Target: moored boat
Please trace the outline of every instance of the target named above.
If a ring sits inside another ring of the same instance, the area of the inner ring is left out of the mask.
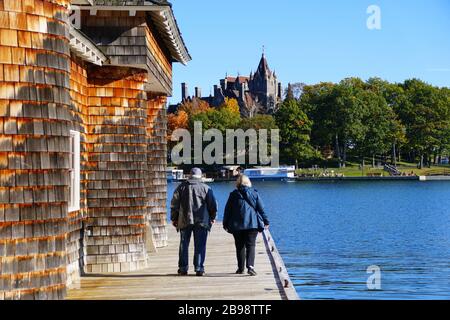
[[[170,167],[168,167],[166,172],[167,174],[167,181],[170,182],[177,182],[186,180],[185,176],[184,175],[184,171],[176,168]]]
[[[268,180],[285,181],[295,179],[295,166],[289,166],[285,167],[275,167],[277,168],[269,167],[260,167],[249,169],[244,170],[244,174],[248,176],[251,180],[260,180],[264,181]]]

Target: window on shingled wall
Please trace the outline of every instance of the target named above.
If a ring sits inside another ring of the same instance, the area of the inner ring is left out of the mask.
[[[70,131],[70,150],[69,154],[70,162],[69,172],[70,176],[69,187],[69,212],[72,212],[80,210],[80,133],[76,131]]]

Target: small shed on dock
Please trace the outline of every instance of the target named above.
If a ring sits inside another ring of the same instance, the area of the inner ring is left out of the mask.
[[[229,165],[227,166],[223,166],[220,170],[220,178],[225,179],[233,179],[237,178],[243,170],[243,168],[239,166],[233,165]]]

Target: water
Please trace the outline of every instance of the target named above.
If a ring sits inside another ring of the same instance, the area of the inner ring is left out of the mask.
[[[271,231],[301,299],[450,299],[450,182],[389,182],[332,182],[316,183],[261,182],[254,184],[262,196],[271,222]],[[211,185],[219,202],[219,220],[223,214],[223,209],[228,196],[234,187],[234,183],[216,183]],[[381,290],[371,290],[367,289],[367,267],[377,265],[381,270]],[[176,184],[169,184],[169,197],[171,197]]]

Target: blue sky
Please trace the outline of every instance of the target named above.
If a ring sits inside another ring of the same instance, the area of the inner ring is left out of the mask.
[[[438,86],[450,86],[450,0],[309,0],[172,0],[173,8],[184,38],[193,59],[187,67],[177,63],[174,68],[174,94],[169,102],[174,103],[180,100],[180,82],[187,82],[192,95],[195,86],[201,87],[203,95],[209,95],[212,88],[226,73],[246,75],[256,69],[264,46],[270,67],[276,71],[284,87],[289,82],[302,82],[310,84],[326,81],[337,82],[346,77],[357,76],[365,79],[376,76],[394,82],[400,82],[408,78],[416,77]],[[369,30],[365,24],[369,16],[366,11],[371,4],[381,8],[381,30]]]

